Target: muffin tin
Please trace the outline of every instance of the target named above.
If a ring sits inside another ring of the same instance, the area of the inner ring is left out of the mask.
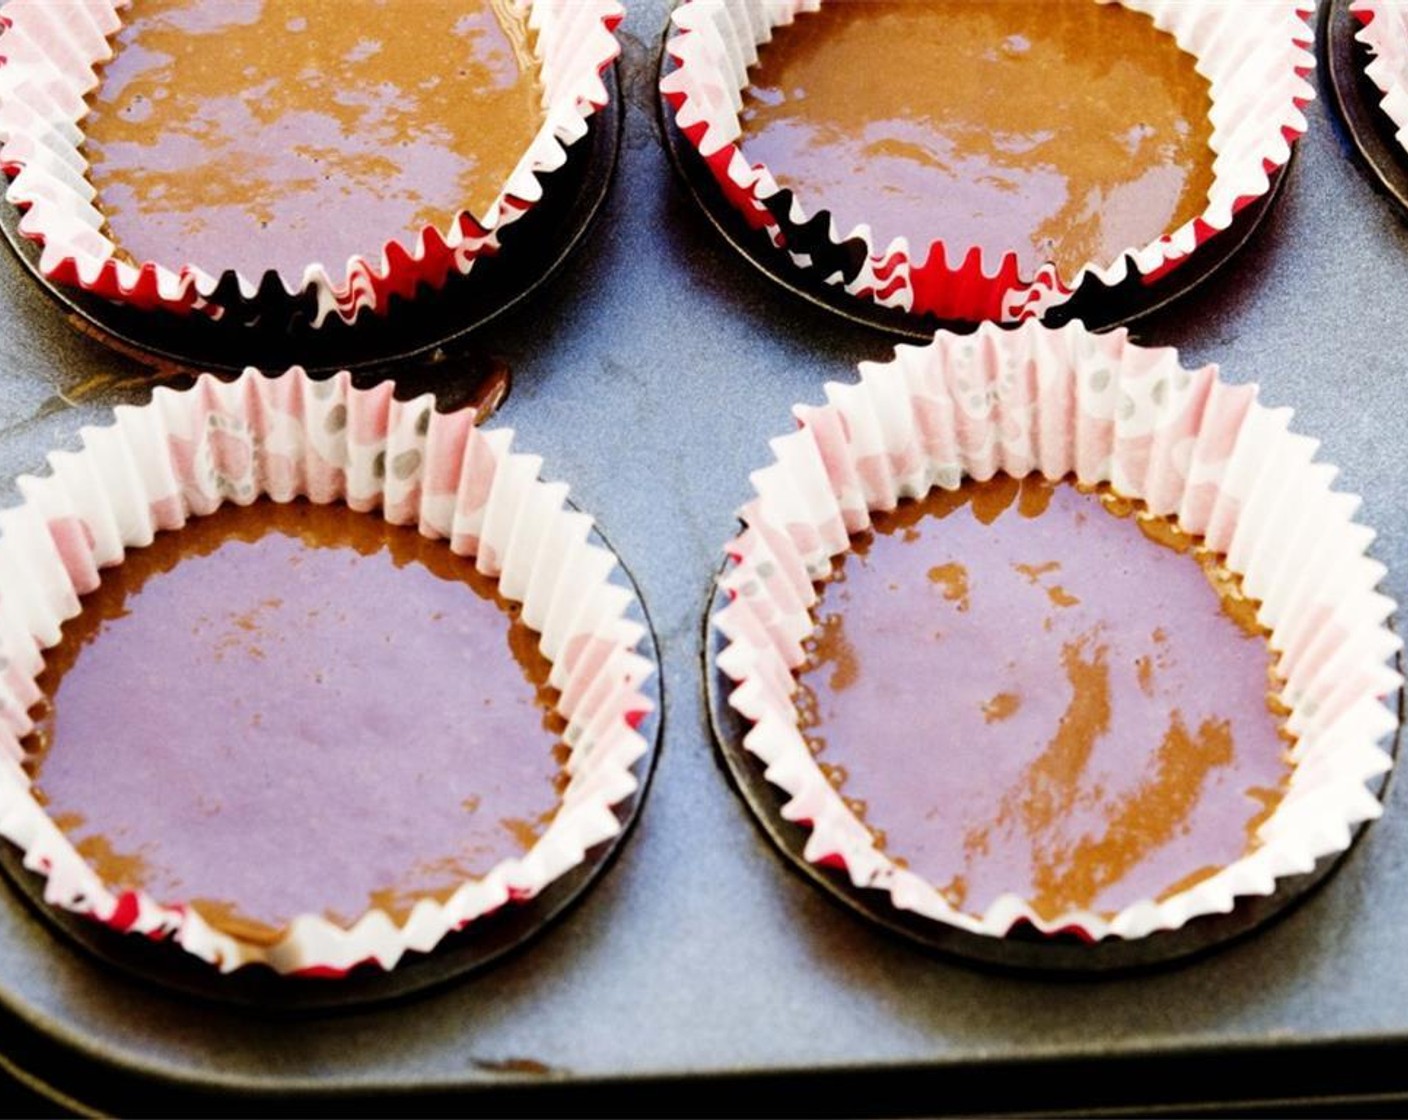
[[[885,359],[895,342],[784,292],[730,250],[672,173],[658,130],[654,81],[667,0],[640,0],[623,25],[625,130],[619,173],[600,220],[559,275],[464,344],[507,364],[516,384],[499,417],[567,479],[635,575],[659,640],[665,698],[662,753],[645,812],[609,874],[533,943],[489,968],[399,1003],[338,1014],[309,1006],[245,1010],[169,990],[77,951],[17,896],[0,907],[0,1067],[69,1108],[246,1110],[257,1107],[378,1111],[815,1111],[856,1107],[879,1113],[1168,1107],[1185,1112],[1234,1086],[1240,1103],[1348,1097],[1381,1102],[1408,1096],[1408,1078],[1393,1057],[1408,1044],[1408,971],[1401,952],[1408,911],[1408,806],[1396,777],[1388,780],[1385,812],[1320,888],[1254,935],[1182,966],[1073,982],[982,971],[924,952],[852,915],[786,869],[728,784],[709,736],[701,622],[748,477],[796,401],[819,401],[824,380],[849,377],[858,359]],[[1279,201],[1235,259],[1175,305],[1140,321],[1139,341],[1179,347],[1188,362],[1222,361],[1230,378],[1261,380],[1266,402],[1297,407],[1296,428],[1316,434],[1380,536],[1370,552],[1389,566],[1386,593],[1408,595],[1408,477],[1395,420],[1407,406],[1397,282],[1408,259],[1408,228],[1350,165],[1330,113],[1318,102]],[[116,402],[145,399],[150,370],[71,329],[14,258],[0,265],[0,473],[5,504],[15,501],[14,479]],[[471,391],[455,361],[417,372],[414,391],[433,387],[452,402]]]

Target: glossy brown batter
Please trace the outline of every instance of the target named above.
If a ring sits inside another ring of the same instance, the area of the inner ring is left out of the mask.
[[[1255,830],[1281,799],[1289,774],[1288,743],[1267,638],[1237,580],[1214,555],[1168,521],[1141,513],[1134,502],[1042,480],[1000,477],[917,501],[876,519],[876,532],[860,535],[823,590],[799,699],[805,733],[828,774],[897,860],[940,887],[954,907],[979,916],[1003,893],[1016,893],[1047,919],[1076,907],[1110,915],[1140,899],[1164,897],[1211,875],[1251,850]]]
[[[903,234],[921,262],[931,241],[943,239],[955,264],[970,246],[981,246],[991,269],[1008,252],[1016,253],[1025,275],[1049,260],[1069,279],[1088,261],[1107,266],[1125,249],[1142,247],[1201,213],[1213,178],[1209,85],[1194,69],[1195,60],[1140,12],[1082,0],[829,0],[815,13],[803,13],[762,48],[742,112],[743,150],[801,196],[810,211],[830,209],[841,233],[868,222],[880,247]]]
[[[84,122],[91,178],[112,237],[129,259],[157,261],[174,268],[192,262],[214,275],[232,267],[255,281],[270,267],[296,282],[313,262],[337,271],[355,254],[378,260],[385,243],[396,238],[410,245],[426,224],[445,230],[460,211],[484,217],[544,119],[526,24],[509,11],[508,0],[271,0],[133,0]]]
[[[29,743],[38,796],[110,887],[146,890],[161,903],[191,902],[208,920],[250,939],[270,941],[298,913],[322,912],[345,925],[375,905],[402,919],[419,897],[447,898],[459,883],[530,847],[555,814],[563,783],[561,724],[536,637],[471,562],[415,532],[339,506],[260,502],[246,509],[229,506],[127,554],[67,625],[39,683],[48,697]]]

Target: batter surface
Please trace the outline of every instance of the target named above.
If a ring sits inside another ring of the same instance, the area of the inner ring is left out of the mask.
[[[109,886],[145,889],[161,903],[189,902],[212,922],[256,940],[273,939],[290,918],[311,911],[347,924],[375,905],[401,919],[420,896],[446,897],[460,882],[529,847],[557,812],[565,747],[537,637],[495,593],[495,585],[444,544],[340,506],[259,502],[247,508],[228,506],[127,555],[68,623],[39,683],[47,698],[29,745],[39,798]]]
[[[1026,275],[1049,260],[1069,279],[1088,261],[1108,266],[1125,249],[1142,247],[1201,213],[1213,178],[1209,83],[1195,72],[1195,60],[1140,12],[1081,0],[829,0],[816,13],[802,13],[761,48],[742,111],[743,151],[801,196],[809,211],[830,210],[842,235],[861,222],[872,226],[878,247],[903,234],[921,262],[933,240],[943,239],[955,264],[970,246],[982,246],[989,269],[1013,251]]]
[[[1280,801],[1290,770],[1269,649],[1251,603],[1216,558],[1165,520],[1134,516],[1133,504],[1061,484],[997,477],[881,514],[824,586],[799,694],[805,732],[826,773],[896,858],[941,888],[954,907],[979,916],[1003,893],[1014,892],[1047,919],[1075,907],[1110,915],[1129,904],[1187,888],[1249,852],[1258,825]]]
[[[231,267],[256,282],[269,268],[296,282],[313,262],[337,271],[355,254],[378,260],[386,241],[412,240],[429,223],[444,231],[461,210],[483,217],[541,125],[540,88],[525,25],[504,0],[267,0],[133,0],[84,122],[90,176],[112,237],[129,259],[156,261],[174,268],[193,262],[214,276]]]

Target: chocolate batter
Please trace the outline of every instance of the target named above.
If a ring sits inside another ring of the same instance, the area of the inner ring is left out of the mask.
[[[564,782],[560,719],[536,638],[488,581],[442,543],[340,506],[260,502],[246,509],[228,506],[127,555],[70,621],[39,682],[48,698],[29,746],[39,799],[111,887],[143,888],[161,902],[190,902],[208,919],[253,940],[271,940],[298,913],[322,912],[345,925],[375,905],[402,919],[420,896],[446,897],[459,883],[528,848],[552,819]]]
[[[1110,915],[1129,904],[1182,890],[1248,853],[1257,827],[1281,799],[1289,773],[1288,746],[1267,639],[1237,581],[1210,552],[1165,520],[1137,514],[1134,503],[1038,479],[999,478],[906,504],[859,538],[823,588],[808,663],[800,675],[804,731],[830,776],[898,860],[941,888],[954,907],[979,916],[1002,893],[1015,892],[1046,919],[1076,907]]]
[[[255,281],[271,268],[298,282],[309,264],[322,263],[335,273],[355,254],[378,260],[385,243],[398,238],[410,246],[426,224],[445,230],[461,210],[483,217],[543,122],[537,73],[524,23],[504,0],[294,0],[133,0],[84,122],[91,178],[112,237],[129,259],[157,261],[174,268],[191,262],[215,275],[232,267]]]
[[[1125,249],[1141,247],[1201,213],[1213,178],[1209,83],[1194,71],[1195,60],[1140,12],[1084,0],[827,0],[816,13],[803,13],[762,48],[742,109],[743,152],[801,195],[809,210],[830,209],[842,234],[863,222],[872,226],[878,246],[902,234],[921,262],[932,240],[943,239],[955,264],[971,246],[981,246],[991,270],[1007,252],[1016,253],[1024,275],[1050,260],[1068,280],[1088,261],[1108,266]]]

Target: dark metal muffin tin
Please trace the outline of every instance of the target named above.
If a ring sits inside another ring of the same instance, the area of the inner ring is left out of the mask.
[[[780,289],[730,248],[672,172],[659,132],[655,76],[667,0],[639,0],[628,15],[621,75],[626,127],[619,170],[601,218],[559,275],[436,365],[396,376],[401,394],[434,389],[452,406],[474,393],[463,372],[493,358],[514,371],[514,390],[499,416],[597,518],[639,584],[660,644],[665,701],[663,749],[646,808],[615,864],[567,915],[493,967],[393,1004],[347,1011],[243,1009],[166,989],[76,950],[19,896],[0,898],[0,1067],[27,1086],[25,1103],[57,1093],[59,1110],[433,1112],[883,1113],[1231,1108],[1325,1111],[1334,1100],[1384,1112],[1408,1096],[1408,809],[1402,783],[1389,780],[1386,811],[1321,887],[1260,931],[1187,963],[1107,978],[1055,979],[979,969],[924,951],[856,916],[788,869],[727,782],[709,730],[700,624],[736,510],[795,401],[819,401],[824,380],[852,380],[857,360],[887,358],[896,336],[859,327]],[[1220,361],[1229,380],[1260,380],[1265,402],[1297,407],[1296,427],[1317,437],[1379,535],[1372,552],[1390,567],[1385,592],[1402,599],[1408,558],[1408,467],[1398,435],[1408,398],[1399,282],[1408,266],[1408,229],[1350,165],[1331,117],[1319,103],[1280,196],[1242,252],[1178,303],[1137,322],[1139,342],[1180,345],[1186,362]],[[16,259],[0,267],[0,502],[15,501],[14,479],[120,402],[147,399],[152,373],[73,330]]]

